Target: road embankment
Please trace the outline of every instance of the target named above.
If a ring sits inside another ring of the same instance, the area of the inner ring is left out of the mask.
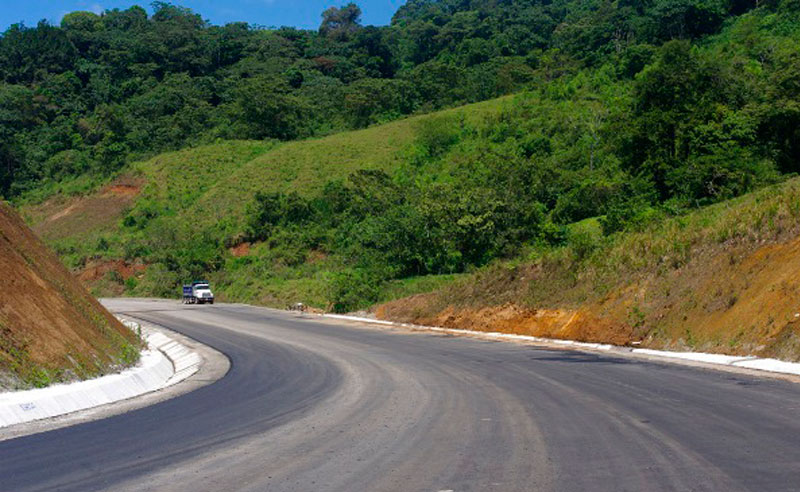
[[[145,343],[145,349],[141,352],[139,364],[117,373],[89,380],[65,384],[60,384],[38,389],[0,393],[0,429],[17,427],[31,422],[58,417],[131,399],[170,387],[187,379],[199,371],[204,360],[198,351],[181,342],[180,336],[148,323],[142,323],[121,318],[122,322],[130,329],[140,335]],[[11,434],[18,434],[21,429],[12,429]]]

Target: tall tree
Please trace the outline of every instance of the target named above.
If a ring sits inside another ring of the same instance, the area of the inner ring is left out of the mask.
[[[361,9],[355,3],[350,3],[340,8],[330,7],[322,13],[322,22],[319,29],[320,34],[332,40],[341,41],[349,40],[360,28]]]

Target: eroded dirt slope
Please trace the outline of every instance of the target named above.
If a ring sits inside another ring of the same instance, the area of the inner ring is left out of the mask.
[[[24,212],[34,232],[44,239],[50,241],[79,236],[84,237],[103,231],[113,230],[136,199],[144,182],[142,177],[123,176],[94,193],[85,196],[65,197],[59,195],[40,204],[24,207]]]
[[[740,246],[721,245],[708,249],[684,266],[665,274],[655,274],[630,279],[603,296],[588,299],[582,304],[561,305],[556,301],[535,306],[526,303],[524,294],[541,280],[534,271],[529,271],[529,277],[520,276],[509,282],[510,298],[520,299],[493,306],[480,299],[471,305],[467,302],[450,303],[442,293],[425,294],[395,301],[376,307],[375,312],[379,318],[422,324],[483,331],[492,331],[623,345],[635,342],[644,346],[682,350],[697,350],[736,354],[752,354],[789,360],[800,360],[800,236],[788,241],[751,248]]]
[[[0,323],[0,371],[6,374],[5,385],[14,384],[44,385],[55,381],[89,377],[103,373],[116,366],[130,363],[138,358],[138,341],[136,335],[122,325],[91,296],[9,206],[0,203]]]

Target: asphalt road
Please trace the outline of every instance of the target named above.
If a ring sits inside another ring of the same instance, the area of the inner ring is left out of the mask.
[[[546,490],[571,491],[673,490],[758,491],[800,490],[800,385],[782,381],[620,357],[550,350],[514,344],[369,327],[244,306],[183,306],[174,302],[110,301],[115,310],[166,326],[218,349],[231,358],[231,371],[219,381],[183,396],[118,416],[0,443],[0,490],[158,490],[393,491]]]

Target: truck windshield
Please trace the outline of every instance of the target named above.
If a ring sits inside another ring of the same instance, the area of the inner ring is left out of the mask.
[[[195,289],[206,290],[210,289],[209,288],[209,285],[205,284],[197,284],[199,285],[195,285]]]

